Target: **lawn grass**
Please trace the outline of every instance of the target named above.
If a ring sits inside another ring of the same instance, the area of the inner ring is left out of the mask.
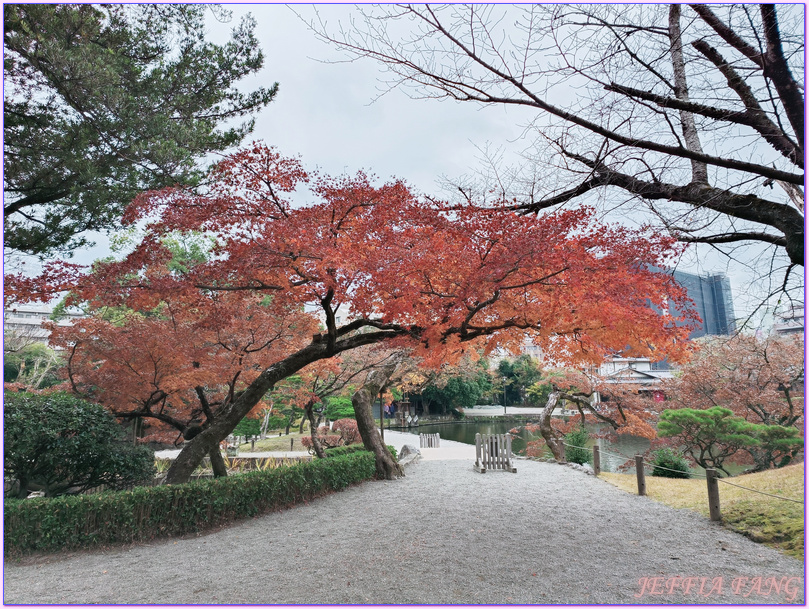
[[[268,436],[263,440],[256,441],[255,448],[251,450],[251,442],[244,443],[239,446],[240,453],[279,451],[290,451],[290,440],[294,440],[292,451],[307,451],[301,443],[300,438],[309,436],[308,425],[306,430],[303,434],[297,433],[297,427],[294,431],[290,430],[289,436],[283,433],[279,438],[278,431],[268,433]]]
[[[722,521],[726,526],[756,541],[803,560],[804,556],[804,505],[755,493],[719,482]],[[647,496],[655,500],[675,508],[690,509],[709,517],[706,482],[703,478],[693,479],[674,479],[655,477],[646,475]],[[729,482],[779,496],[804,501],[804,464],[800,463],[775,470],[732,477]],[[627,492],[637,493],[636,475],[602,472],[600,478]]]

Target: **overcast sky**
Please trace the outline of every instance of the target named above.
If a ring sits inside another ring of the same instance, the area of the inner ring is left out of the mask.
[[[280,82],[279,96],[257,118],[253,139],[263,140],[289,155],[299,154],[306,168],[319,168],[328,174],[354,173],[362,168],[385,180],[394,177],[401,178],[422,192],[440,195],[441,177],[454,178],[471,173],[482,164],[482,147],[504,148],[513,160],[530,142],[521,138],[523,125],[532,117],[527,111],[499,106],[479,107],[473,104],[411,98],[396,89],[377,99],[382,91],[380,66],[371,61],[328,63],[343,58],[338,52],[318,40],[291,8],[283,5],[229,5],[234,17],[229,24],[220,24],[211,18],[210,39],[221,44],[226,41],[230,29],[249,11],[257,21],[256,33],[265,54],[265,64],[260,74],[242,82],[245,90]],[[689,272],[727,272],[731,279],[737,316],[750,312],[748,289],[749,278],[737,268],[726,266],[726,261],[707,253],[686,255],[680,269]],[[297,5],[293,9],[306,18],[314,17],[316,11],[335,29],[340,22],[347,27],[352,5]],[[104,253],[104,240],[100,238],[99,247],[75,257],[78,262],[87,262]]]
[[[249,11],[258,21],[257,34],[265,53],[265,65],[261,76],[244,80],[246,86],[279,82],[280,90],[276,100],[258,117],[254,136],[278,147],[283,152],[300,154],[307,166],[317,165],[328,173],[354,172],[360,169],[371,170],[381,178],[400,177],[425,192],[436,192],[436,180],[442,175],[459,176],[478,164],[476,146],[491,142],[498,145],[507,145],[521,134],[516,112],[494,107],[482,109],[469,104],[411,99],[397,89],[377,99],[383,90],[378,80],[381,73],[377,65],[370,61],[327,63],[323,60],[339,60],[343,57],[329,46],[317,40],[291,8],[279,5],[230,5],[234,20]],[[303,17],[314,17],[316,11],[330,26],[337,27],[338,19],[345,25],[352,10],[351,5],[298,5],[293,9]]]

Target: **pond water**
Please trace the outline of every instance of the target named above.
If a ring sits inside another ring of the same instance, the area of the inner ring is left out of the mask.
[[[519,422],[503,420],[487,420],[485,421],[450,422],[422,425],[417,428],[404,429],[390,428],[407,433],[413,433],[416,437],[420,433],[438,433],[441,438],[474,445],[476,433],[487,434],[496,434],[507,433],[516,426],[521,426]],[[650,443],[648,439],[639,437],[621,435],[614,442],[603,438],[591,438],[588,442],[589,448],[598,443],[601,453],[601,466],[603,471],[616,471],[619,466],[634,458],[634,455],[643,453],[649,449]],[[524,431],[518,435],[513,435],[512,446],[513,453],[518,454],[524,450],[528,441],[534,438]],[[605,430],[606,426],[602,425],[587,425],[588,430],[593,433]],[[621,471],[634,472],[634,468]],[[540,438],[538,433],[533,437]]]

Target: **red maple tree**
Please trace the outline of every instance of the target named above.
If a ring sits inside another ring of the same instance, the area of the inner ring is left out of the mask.
[[[654,439],[658,436],[655,427],[659,413],[664,407],[647,388],[631,382],[617,382],[612,378],[603,377],[593,372],[570,368],[566,369],[552,369],[545,372],[543,380],[551,385],[551,391],[538,423],[530,424],[523,427],[530,433],[540,432],[543,440],[532,440],[527,447],[528,456],[539,456],[547,446],[558,461],[564,460],[563,436],[584,423],[600,423],[609,425],[607,432],[599,432],[603,435],[618,434]],[[551,418],[554,411],[563,401],[569,410],[577,411],[579,415],[567,421]]]
[[[73,391],[104,405],[118,418],[146,423],[144,441],[179,443],[192,438],[210,425],[217,416],[232,404],[241,388],[251,383],[263,369],[300,348],[317,326],[316,320],[297,309],[267,306],[256,300],[252,302],[229,293],[211,292],[206,299],[188,302],[169,294],[156,309],[145,315],[132,310],[108,320],[99,314],[79,320],[71,326],[51,326],[51,342],[67,352],[66,371]],[[226,470],[215,467],[220,459],[217,446],[210,453],[216,473],[222,474]]]
[[[375,187],[367,174],[337,178],[308,175],[297,160],[282,157],[274,149],[257,144],[224,160],[216,169],[207,195],[195,195],[178,188],[142,194],[127,210],[126,222],[147,222],[146,235],[132,253],[120,261],[97,264],[93,273],[76,273],[58,287],[71,287],[75,297],[100,306],[126,307],[136,311],[152,310],[165,302],[184,303],[200,328],[215,327],[222,312],[210,303],[224,293],[248,307],[261,300],[274,312],[315,306],[326,330],[280,353],[271,364],[268,360],[241,384],[233,399],[198,436],[186,444],[167,475],[168,482],[184,482],[204,455],[219,444],[275,383],[312,363],[364,345],[384,342],[389,346],[408,346],[429,365],[456,361],[469,346],[516,347],[527,333],[559,360],[596,363],[612,352],[675,359],[682,354],[689,328],[675,311],[687,309],[685,292],[667,275],[648,271],[648,265],[663,266],[678,251],[672,239],[640,230],[598,223],[589,210],[556,210],[534,218],[475,206],[456,207],[418,197],[399,180]],[[217,236],[211,258],[179,274],[168,270],[171,254],[160,240],[169,234],[189,230]],[[357,418],[365,442],[379,442],[370,413]],[[18,282],[18,298],[55,288]],[[313,201],[294,205],[292,193],[307,187]],[[351,308],[351,322],[337,323],[338,313]]]

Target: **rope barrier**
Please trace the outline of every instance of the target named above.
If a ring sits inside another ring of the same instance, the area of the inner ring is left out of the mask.
[[[749,491],[772,497],[780,499],[797,503],[804,506],[804,502],[797,500],[776,495],[768,493],[736,484],[729,482],[722,478],[717,478],[718,481],[729,485]]]
[[[599,450],[602,455],[604,454],[614,456],[621,459],[628,460],[634,459],[628,456],[610,452],[604,450],[600,448]],[[593,451],[593,447],[584,447],[568,444],[563,441],[561,441],[562,444],[569,447],[576,448]]]
[[[599,450],[600,454],[610,455],[625,460],[630,460],[634,457],[609,452],[600,448]],[[674,472],[682,473],[682,470],[676,470],[651,463],[644,460],[643,463],[650,467],[661,469]],[[585,447],[572,445],[562,441],[560,442],[565,446],[593,451],[593,447]],[[703,474],[689,472],[690,477],[704,479],[707,477]]]
[[[702,478],[704,479],[708,477],[703,474],[696,473],[689,470],[688,472],[683,472],[683,470],[676,470],[655,464],[651,464],[645,461],[643,461],[644,464],[649,465],[654,468],[659,469],[680,473],[688,473],[690,478]]]
[[[604,454],[613,456],[622,459],[626,460],[630,460],[634,458],[628,456],[610,452],[599,448],[600,454],[604,455]],[[573,448],[578,448],[593,451],[593,447],[584,447],[568,444],[563,441],[561,441],[562,444]]]
[[[722,478],[717,478],[717,480],[726,484],[742,489],[780,499],[790,501],[804,505],[804,502],[760,491],[729,482]],[[679,473],[683,473],[682,470],[676,470],[644,461],[643,459],[644,464],[650,467]],[[614,456],[622,459],[629,460],[633,457],[629,457],[613,453],[600,449],[600,453]],[[693,472],[688,472],[691,478],[707,479],[707,475]],[[562,441],[560,442],[565,446],[592,451],[593,447],[585,447],[572,445]]]
[[[804,505],[805,502],[768,493],[729,482],[725,479],[721,478],[715,478],[720,482],[739,488],[771,497]],[[674,472],[682,473],[682,470],[676,470],[658,465],[652,464],[644,460],[643,463],[648,466]],[[609,455],[628,460],[633,457],[628,457],[600,449],[600,453]],[[561,444],[568,447],[593,451],[593,447],[585,447],[572,445],[560,440]],[[707,475],[691,472],[689,472],[690,477],[694,478],[707,479]]]

